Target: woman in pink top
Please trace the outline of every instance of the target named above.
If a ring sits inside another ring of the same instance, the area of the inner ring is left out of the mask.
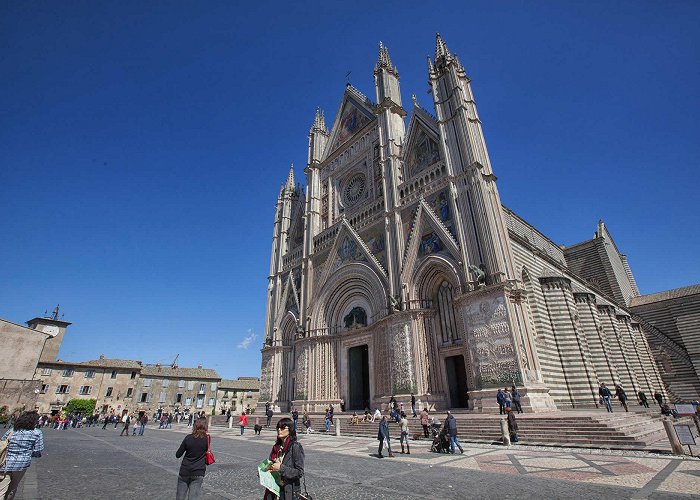
[[[245,426],[248,424],[248,420],[244,410],[239,418],[240,433],[241,437],[244,433]]]

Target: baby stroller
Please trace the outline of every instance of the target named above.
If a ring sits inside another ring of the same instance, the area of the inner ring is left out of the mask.
[[[438,423],[432,423],[431,426],[431,432],[433,439],[431,446],[431,452],[440,453],[450,453],[450,444],[449,440],[447,436],[447,430],[442,426]]]

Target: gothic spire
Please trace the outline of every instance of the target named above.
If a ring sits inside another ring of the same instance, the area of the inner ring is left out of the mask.
[[[295,187],[294,173],[294,169],[293,162],[290,167],[289,173],[285,184],[285,188],[293,190]]]
[[[436,43],[435,58],[436,62],[441,56],[448,59],[452,57],[452,55],[449,50],[446,44],[439,33],[436,33]]]
[[[382,68],[384,68],[398,76],[398,72],[396,67],[392,63],[387,47],[386,48],[380,40],[379,45],[379,51],[378,60],[375,66],[375,72],[379,71]]]
[[[317,107],[314,122],[311,128],[311,132],[319,132],[328,133],[325,122],[325,118],[323,110],[319,107]]]

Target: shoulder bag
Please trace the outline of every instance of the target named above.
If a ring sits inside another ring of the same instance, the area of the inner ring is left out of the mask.
[[[205,453],[205,461],[206,465],[211,465],[215,463],[215,458],[210,448],[210,435],[207,434],[207,438],[208,442],[207,450]]]

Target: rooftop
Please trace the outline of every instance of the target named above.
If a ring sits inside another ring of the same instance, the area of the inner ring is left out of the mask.
[[[700,294],[700,284],[696,284],[691,286],[680,288],[635,297],[631,298],[630,307],[635,307],[663,301],[675,299]]]
[[[156,377],[169,377],[186,378],[209,379],[213,379],[220,380],[221,378],[215,370],[200,367],[194,368],[173,367],[169,365],[145,365],[141,371],[141,375],[145,377],[149,376]]]
[[[222,379],[219,385],[219,389],[230,390],[260,390],[260,383],[259,379],[255,378],[247,377],[242,377],[236,380],[228,379]]]

